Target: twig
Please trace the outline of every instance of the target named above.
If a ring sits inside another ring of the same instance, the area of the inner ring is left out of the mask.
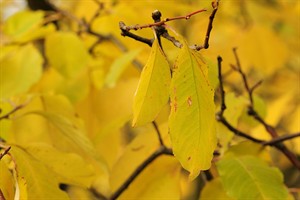
[[[223,85],[222,72],[221,65],[222,61],[222,57],[220,56],[219,55],[217,59],[218,61],[218,76],[220,87],[221,103],[221,108],[220,115],[223,116],[223,114],[226,108],[225,99],[225,93]]]
[[[114,192],[109,199],[110,200],[114,200],[118,198],[126,189],[135,179],[145,168],[157,158],[162,155],[173,155],[172,151],[164,146],[160,146],[157,150],[148,157],[144,162],[139,165],[126,181],[122,184],[120,188],[116,189],[118,190]]]
[[[11,148],[10,146],[6,148],[3,153],[0,154],[0,160],[8,153]]]
[[[228,129],[236,135],[242,137],[243,137],[256,143],[263,143],[264,141],[253,137],[235,128],[228,122],[224,116],[224,111],[226,110],[225,93],[223,84],[222,71],[222,67],[221,65],[222,61],[222,57],[218,56],[218,75],[220,86],[221,102],[221,106],[220,110],[217,114],[216,116],[217,120],[227,127],[227,129]]]
[[[132,38],[136,40],[146,44],[150,46],[151,47],[153,43],[153,39],[150,39],[139,36],[128,31],[126,27],[127,27],[124,22],[120,21],[119,23],[119,27],[121,30],[122,31],[121,35],[123,36],[127,36]]]
[[[273,127],[266,122],[264,120],[257,112],[254,108],[253,93],[254,89],[259,85],[261,81],[256,84],[251,88],[249,86],[246,75],[242,70],[238,55],[237,56],[236,48],[234,48],[233,51],[236,61],[236,66],[232,67],[241,75],[244,85],[244,86],[249,97],[250,103],[248,107],[248,114],[263,125],[265,129],[271,136],[274,139],[278,138],[278,136],[277,132],[274,127]],[[290,151],[283,143],[275,143],[271,145],[277,148],[277,149],[283,153],[298,170],[300,170],[300,162],[297,158],[295,154]]]
[[[9,119],[11,115],[15,113],[15,112],[19,110],[25,106],[25,104],[20,104],[22,105],[15,106],[14,109],[11,110],[11,111],[4,115],[0,117],[0,120],[7,119]]]
[[[263,145],[267,145],[272,146],[285,141],[288,140],[298,137],[300,137],[300,132],[298,133],[292,134],[280,136],[269,141],[264,142]]]
[[[153,120],[152,124],[155,129],[156,132],[159,140],[159,142],[161,146],[165,146],[162,138],[161,135],[160,131],[156,122],[154,121]]]
[[[219,6],[219,0],[214,1],[216,2],[212,2],[213,11],[212,12],[209,18],[209,21],[205,37],[204,44],[200,46],[196,45],[194,46],[195,50],[199,51],[200,50],[204,48],[204,49],[208,49],[209,47],[209,42],[210,36],[213,26],[213,22]]]
[[[163,20],[153,23],[141,25],[137,24],[132,26],[126,26],[124,28],[123,26],[124,30],[128,31],[133,30],[137,30],[145,28],[150,28],[156,26],[160,26],[165,25],[165,23],[170,21],[182,19],[186,19],[186,20],[190,19],[190,17],[198,13],[206,11],[206,9],[200,9],[202,10],[198,10],[184,16],[180,16],[176,17],[167,18]]]

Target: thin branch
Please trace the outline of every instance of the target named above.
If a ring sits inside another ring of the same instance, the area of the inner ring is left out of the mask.
[[[288,140],[290,140],[297,137],[300,137],[300,131],[299,133],[291,134],[280,136],[269,141],[264,142],[263,145],[267,145],[272,146],[285,141]]]
[[[160,131],[156,122],[154,121],[153,120],[152,124],[155,129],[156,132],[159,140],[159,142],[161,146],[165,146],[162,138],[161,135]]]
[[[119,28],[120,28],[122,32],[121,35],[123,36],[127,36],[141,42],[146,44],[150,46],[151,47],[153,43],[153,39],[150,39],[139,36],[128,31],[126,27],[127,27],[124,22],[120,21],[119,24]]]
[[[220,87],[221,102],[221,106],[220,110],[217,114],[216,116],[217,120],[227,127],[227,129],[228,129],[236,135],[247,139],[257,143],[263,143],[264,141],[253,137],[235,128],[228,122],[224,116],[224,111],[226,110],[225,93],[223,84],[222,71],[222,57],[218,56],[218,76]]]
[[[150,28],[156,26],[160,26],[165,25],[165,23],[170,21],[182,19],[186,19],[186,20],[190,19],[190,17],[198,13],[206,11],[206,9],[200,9],[202,10],[198,10],[184,16],[180,16],[176,17],[167,18],[158,22],[147,24],[141,25],[137,24],[132,26],[127,26],[123,27],[126,31],[135,30],[137,30],[145,28]]]
[[[212,6],[213,10],[209,18],[209,21],[205,37],[204,44],[200,46],[196,45],[194,46],[195,50],[199,51],[200,50],[204,48],[204,49],[208,49],[209,47],[209,42],[210,36],[213,26],[213,22],[219,6],[219,0],[214,1],[216,2],[212,2]]]
[[[145,168],[157,158],[162,155],[173,155],[172,151],[164,146],[161,146],[153,153],[142,163],[138,166],[135,170],[123,184],[113,193],[109,199],[110,200],[114,200],[118,198],[138,176]]]
[[[11,148],[10,146],[6,148],[3,153],[0,154],[0,161],[7,153],[8,155],[8,153]]]
[[[266,122],[264,120],[257,112],[254,108],[253,94],[253,90],[259,85],[260,85],[260,81],[251,88],[249,86],[247,78],[241,67],[240,61],[236,51],[236,48],[234,48],[233,51],[236,61],[236,66],[234,66],[234,69],[241,75],[244,85],[244,86],[249,97],[250,103],[248,107],[248,114],[263,125],[265,129],[270,135],[273,139],[275,139],[279,137],[277,132],[274,127],[270,125]],[[274,143],[271,145],[277,148],[277,149],[283,153],[298,170],[300,170],[300,162],[295,154],[290,151],[283,143]]]
[[[19,110],[25,106],[25,104],[20,104],[22,105],[15,106],[11,111],[4,115],[0,117],[0,120],[7,119],[9,119],[11,115],[15,113],[15,112]]]
[[[226,108],[225,99],[225,93],[223,85],[222,72],[222,66],[221,68],[222,64],[221,66],[222,62],[222,57],[220,56],[219,55],[217,59],[218,61],[218,76],[220,87],[221,103],[221,108],[220,115],[223,116],[223,114]]]

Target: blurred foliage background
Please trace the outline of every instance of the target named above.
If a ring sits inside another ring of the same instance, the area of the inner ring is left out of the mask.
[[[160,1],[116,0],[96,1],[92,0],[76,1],[52,0],[54,7],[47,8],[43,11],[29,11],[28,2],[20,0],[0,0],[1,31],[0,36],[1,47],[0,51],[1,67],[1,110],[6,111],[12,110],[13,106],[30,102],[22,109],[16,113],[17,117],[13,122],[1,122],[1,137],[10,142],[25,146],[33,142],[43,142],[53,145],[61,151],[67,152],[75,150],[69,142],[53,140],[53,131],[49,131],[41,116],[25,115],[27,113],[49,109],[71,119],[89,139],[105,166],[103,171],[129,174],[140,161],[148,155],[150,151],[134,154],[135,159],[130,158],[131,167],[127,167],[128,162],[119,160],[128,149],[128,144],[139,147],[139,143],[146,145],[151,139],[156,146],[154,130],[150,125],[133,129],[130,125],[132,110],[132,101],[140,73],[140,67],[146,63],[150,48],[146,45],[122,36],[118,27],[119,21],[123,21],[128,25],[152,23],[151,14],[153,10],[160,9],[163,18],[185,15],[198,9],[205,8],[209,11],[193,16],[188,20],[178,20],[167,24],[183,35],[191,45],[203,43],[211,10],[211,0],[168,0]],[[300,0],[221,0],[219,10],[214,21],[209,50],[201,50],[202,54],[209,60],[211,81],[217,86],[216,59],[219,54],[224,59],[225,87],[232,111],[237,111],[232,117],[237,127],[261,139],[271,139],[262,126],[247,116],[246,109],[247,101],[240,77],[232,71],[230,64],[236,63],[231,49],[236,46],[242,66],[247,74],[251,85],[263,79],[263,84],[256,90],[255,105],[261,115],[282,134],[299,132],[300,128],[300,14]],[[182,194],[187,199],[197,196],[195,188],[202,184],[201,179],[188,184],[184,171],[180,176],[173,164],[174,160],[163,157],[155,162],[152,170],[168,167],[174,169],[171,174],[160,172],[157,176],[167,176],[165,180],[181,179]],[[300,186],[299,172],[295,171],[287,159],[275,150],[271,150],[271,159],[283,171],[288,187],[296,188]],[[218,132],[222,145],[235,144],[239,139],[235,138],[221,126]],[[166,141],[168,137],[166,124],[169,109],[167,106],[157,118]],[[169,41],[163,40],[163,45],[170,62],[174,62],[178,50]],[[285,143],[300,156],[300,138]],[[153,34],[149,28],[135,32],[143,37],[152,38]],[[124,194],[134,198],[135,188],[147,183],[137,183]],[[107,194],[109,189],[101,178],[95,185],[102,185],[101,192]],[[100,35],[91,34],[83,23],[82,18],[88,24],[88,28]],[[125,179],[124,175],[115,176],[118,183]],[[32,3],[30,9],[42,8]],[[172,184],[167,184],[169,188],[177,188]],[[141,141],[132,143],[133,138]],[[144,134],[142,138],[137,138],[139,134]],[[78,148],[77,153],[84,155]],[[78,189],[72,191],[77,195]],[[144,177],[151,176],[144,173]]]

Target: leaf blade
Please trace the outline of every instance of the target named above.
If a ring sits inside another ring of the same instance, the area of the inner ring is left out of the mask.
[[[190,50],[186,43],[177,59],[177,63],[175,64],[173,76],[171,84],[171,113],[169,119],[170,134],[173,147],[174,154],[180,162],[183,167],[190,172],[190,179],[194,179],[200,172],[200,170],[204,170],[210,167],[213,154],[216,144],[216,139],[215,118],[214,113],[215,109],[213,100],[214,94],[213,90],[208,80],[207,67],[200,55]]]
[[[264,162],[260,159],[253,156],[247,156],[233,157],[228,157],[223,159],[217,163],[217,167],[223,184],[225,189],[229,195],[235,198],[240,199],[246,198],[251,199],[286,199],[288,194],[286,189],[283,183],[283,176],[280,171],[276,168],[270,167]]]
[[[142,72],[138,86],[135,94],[133,106],[133,120],[132,125],[135,126],[143,125],[154,120],[163,107],[167,102],[169,98],[169,87],[171,80],[171,76],[168,62],[163,52],[159,46],[158,42],[156,39],[153,44],[149,58]]]

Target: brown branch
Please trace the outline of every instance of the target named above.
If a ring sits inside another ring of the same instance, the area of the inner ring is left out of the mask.
[[[299,133],[291,134],[280,136],[269,141],[264,142],[263,145],[267,145],[272,146],[285,141],[288,140],[290,140],[297,137],[300,137],[300,131]]]
[[[273,127],[266,122],[264,120],[257,112],[254,108],[253,94],[253,90],[259,85],[260,85],[260,81],[251,88],[249,86],[246,75],[243,71],[241,67],[240,61],[236,51],[236,48],[234,48],[233,51],[236,61],[236,66],[232,67],[241,75],[243,82],[244,86],[248,95],[250,101],[250,105],[248,107],[248,114],[263,125],[265,129],[270,135],[273,139],[274,139],[278,138],[278,134],[274,127]],[[277,149],[283,153],[298,170],[300,170],[300,162],[294,153],[293,153],[282,143],[274,143],[271,145],[277,148]]]
[[[0,154],[0,161],[7,153],[8,155],[8,153],[11,148],[10,146],[6,148],[3,153]]]
[[[209,21],[205,37],[204,44],[200,46],[196,45],[195,44],[193,48],[198,51],[204,48],[204,49],[208,49],[209,47],[209,42],[210,36],[213,26],[213,22],[219,6],[219,0],[214,1],[216,2],[212,2],[212,6],[213,10],[209,18]]]
[[[109,199],[110,200],[114,200],[118,198],[138,176],[145,168],[157,158],[162,155],[171,155],[173,156],[172,150],[169,149],[164,146],[161,146],[153,153],[142,163],[138,166],[135,170],[123,184],[113,193]]]
[[[216,117],[217,121],[221,122],[223,125],[227,127],[227,129],[228,129],[236,135],[247,139],[252,141],[256,143],[263,143],[264,141],[253,137],[235,128],[228,122],[224,116],[224,111],[226,110],[225,93],[223,84],[222,71],[222,67],[221,65],[222,61],[222,57],[218,56],[218,76],[220,87],[221,102],[221,106],[220,110],[217,114]]]
[[[160,131],[156,122],[154,121],[153,120],[152,124],[157,134],[159,141],[159,142],[161,146],[165,146],[161,135]]]
[[[153,43],[153,39],[150,39],[139,36],[128,31],[126,27],[127,27],[124,22],[120,21],[119,24],[119,28],[120,28],[122,32],[121,35],[123,36],[127,36],[141,42],[146,44],[150,46],[151,47]]]
[[[20,104],[22,105],[15,106],[15,108],[11,110],[11,111],[4,115],[0,117],[0,120],[7,119],[9,119],[11,115],[15,113],[15,112],[19,110],[25,106],[25,104]]]
[[[133,30],[137,30],[145,28],[150,28],[156,26],[160,26],[165,25],[165,23],[170,21],[182,19],[186,19],[186,20],[190,19],[190,17],[198,13],[206,11],[206,9],[200,9],[202,10],[198,10],[184,16],[179,16],[175,17],[167,18],[163,20],[153,23],[141,25],[137,24],[135,25],[122,27],[127,31]]]

